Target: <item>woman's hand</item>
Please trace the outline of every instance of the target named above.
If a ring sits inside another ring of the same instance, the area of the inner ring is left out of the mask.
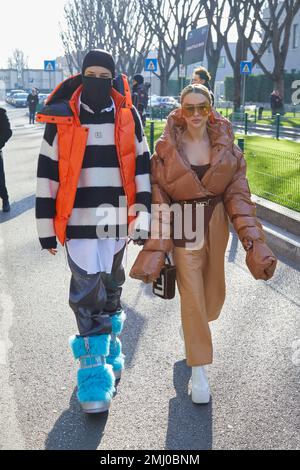
[[[57,249],[49,249],[47,250],[51,255],[56,256],[56,255],[58,251]]]

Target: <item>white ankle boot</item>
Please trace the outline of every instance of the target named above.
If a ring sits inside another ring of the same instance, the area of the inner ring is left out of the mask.
[[[201,365],[197,367],[192,367],[192,399],[193,403],[198,404],[208,404],[210,401],[211,394],[209,385],[205,370]]]

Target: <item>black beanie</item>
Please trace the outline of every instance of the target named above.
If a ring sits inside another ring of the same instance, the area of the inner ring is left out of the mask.
[[[140,85],[144,83],[144,78],[141,74],[137,74],[133,76],[133,80],[134,80]]]
[[[115,76],[115,63],[113,58],[111,54],[108,52],[104,50],[99,49],[95,49],[88,52],[84,59],[82,67],[82,75],[84,76],[86,69],[91,66],[101,66],[106,68],[111,71],[113,79]]]

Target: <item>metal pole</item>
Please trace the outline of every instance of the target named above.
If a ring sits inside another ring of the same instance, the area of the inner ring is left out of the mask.
[[[280,134],[280,120],[281,116],[278,112],[276,115],[276,139],[279,140]]]
[[[242,152],[244,153],[245,147],[245,142],[244,138],[239,138],[238,141],[238,145]]]
[[[150,105],[151,103],[150,112],[150,118],[152,122],[153,119],[153,113],[152,96],[152,73],[150,69]]]
[[[151,121],[150,124],[150,150],[152,156],[154,152],[154,121]]]
[[[244,74],[243,77],[243,111],[245,108],[246,92],[246,74]]]
[[[248,113],[245,113],[245,135],[249,134],[248,133]]]

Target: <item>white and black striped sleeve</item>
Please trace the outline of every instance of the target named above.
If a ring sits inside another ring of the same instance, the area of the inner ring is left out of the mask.
[[[135,229],[140,231],[141,238],[147,238],[150,230],[151,220],[151,199],[150,164],[150,153],[147,141],[139,114],[135,107],[133,109],[133,114],[135,122],[135,133],[136,155],[136,174],[135,178],[136,184],[136,204],[143,206],[142,210],[138,210],[138,216],[135,222]]]
[[[58,149],[58,141],[57,126],[54,124],[47,124],[45,130],[38,161],[37,180],[36,203],[36,215],[38,235],[41,245],[43,249],[57,248],[57,242],[54,227],[54,219],[56,211],[56,198],[59,184]]]

